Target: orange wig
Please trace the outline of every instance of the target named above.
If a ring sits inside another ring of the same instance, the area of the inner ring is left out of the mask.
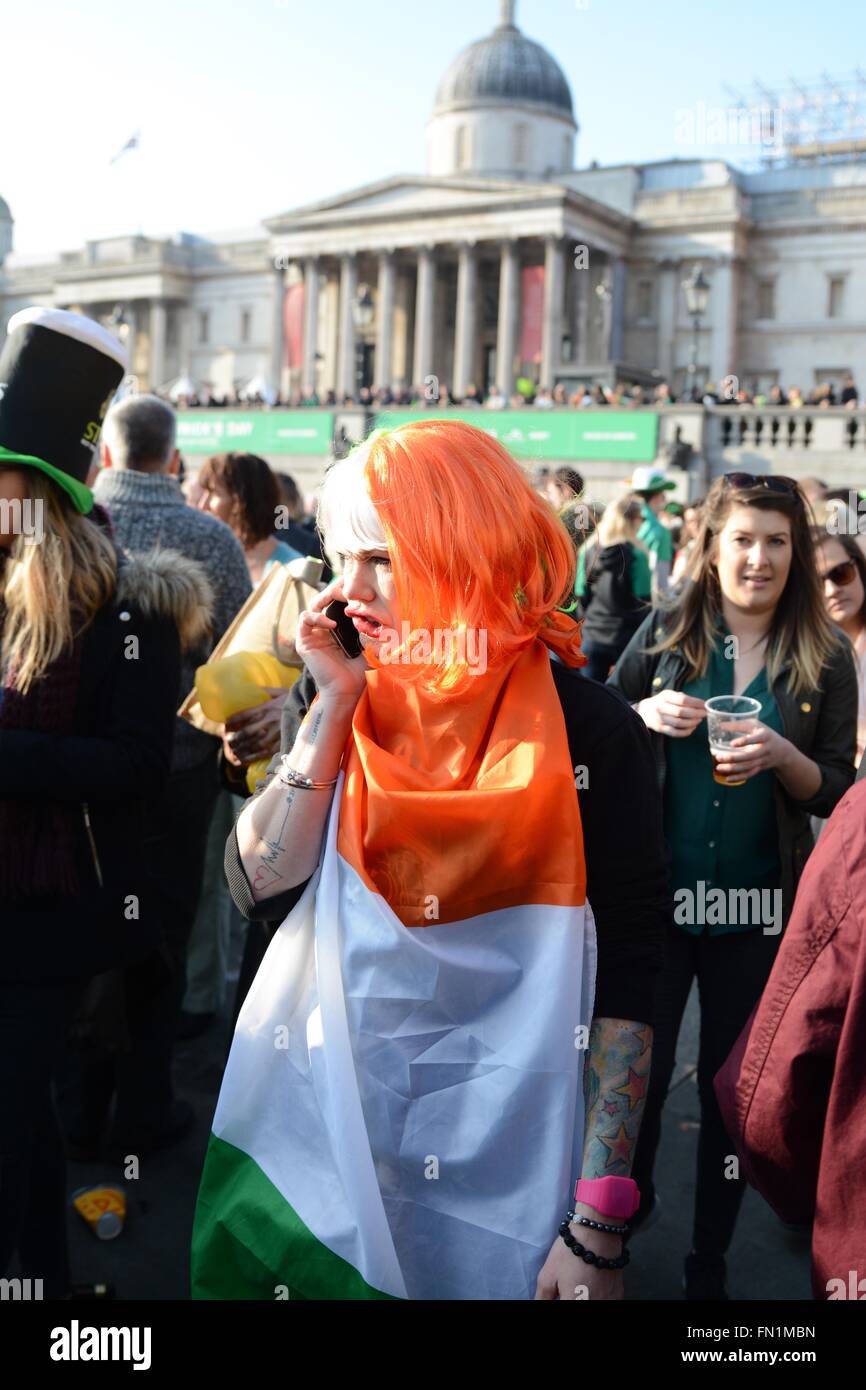
[[[576,555],[567,532],[549,504],[535,492],[523,470],[502,445],[483,430],[458,420],[430,419],[375,433],[332,472],[361,468],[365,495],[359,503],[346,475],[323,488],[322,522],[327,533],[350,530],[372,549],[377,531],[384,535],[403,619],[416,631],[486,632],[487,668],[496,669],[547,628],[562,625],[551,615],[572,596]],[[418,683],[435,699],[464,692],[473,680],[466,663],[447,650],[424,664],[387,663],[395,675]],[[382,665],[368,648],[367,658],[374,667]]]

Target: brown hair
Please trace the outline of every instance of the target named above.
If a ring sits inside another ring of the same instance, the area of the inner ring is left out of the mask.
[[[817,688],[821,672],[838,641],[826,612],[815,563],[809,513],[799,488],[789,492],[770,490],[762,486],[737,488],[722,477],[713,482],[703,505],[700,529],[687,565],[685,587],[666,611],[665,635],[647,650],[653,654],[679,647],[694,678],[706,674],[710,652],[717,640],[717,622],[722,613],[721,592],[716,562],[719,536],[734,508],[746,506],[762,511],[777,511],[790,519],[793,557],[787,581],[772,618],[767,649],[767,678],[771,686],[785,665],[791,663],[791,690],[794,695]]]
[[[822,528],[814,528],[812,533],[816,548],[824,543],[835,542],[842,547],[849,559],[854,561],[862,584],[864,588],[864,601],[858,616],[861,625],[866,629],[866,557],[856,539],[851,536],[841,534],[835,535]]]
[[[214,484],[221,484],[232,498],[234,505],[231,524],[243,547],[248,548],[265,539],[275,531],[277,507],[281,505],[281,494],[276,476],[266,461],[258,456],[245,453],[227,453],[207,458],[200,471],[199,482],[206,491],[213,490]]]

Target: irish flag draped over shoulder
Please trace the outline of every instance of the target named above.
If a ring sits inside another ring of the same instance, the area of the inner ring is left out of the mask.
[[[582,1067],[595,989],[595,930],[588,902],[580,820],[564,722],[544,643],[536,639],[505,668],[477,677],[468,696],[435,705],[383,669],[372,671],[358,705],[316,873],[271,943],[239,1017],[217,1108],[196,1209],[192,1261],[194,1297],[265,1299],[530,1299],[580,1166],[583,1136]]]

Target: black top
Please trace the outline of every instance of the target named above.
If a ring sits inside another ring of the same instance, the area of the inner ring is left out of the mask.
[[[584,591],[580,596],[581,607],[585,616],[582,629],[584,640],[592,640],[600,645],[623,649],[640,626],[649,610],[649,601],[636,595],[633,586],[632,570],[635,551],[628,542],[595,547],[587,558]]]
[[[0,902],[0,979],[31,980],[92,975],[145,958],[159,941],[160,905],[148,881],[147,809],[162,792],[169,775],[182,657],[176,621],[167,613],[146,615],[131,596],[115,596],[95,617],[83,637],[79,687],[71,729],[62,734],[25,729],[0,729],[0,798],[16,801],[43,799],[65,803],[75,816],[75,850],[82,881],[78,897],[48,896]],[[127,659],[127,638],[138,637],[139,660]],[[184,594],[179,577],[174,585],[180,603]],[[85,804],[90,818],[90,834],[84,818]]]
[[[647,728],[617,691],[586,678],[554,659],[551,668],[564,715],[572,763],[576,770],[587,875],[587,895],[596,921],[598,952],[595,1016],[653,1023],[655,977],[661,966],[665,926],[673,916],[662,824],[662,808]],[[241,861],[234,828],[226,844],[225,868],[233,900],[243,915],[252,920],[266,922],[275,930],[296,904],[308,882],[256,903]],[[302,719],[317,690],[312,677],[306,670],[292,689],[283,712],[281,751],[290,752]],[[268,781],[276,773],[276,758],[268,768]]]

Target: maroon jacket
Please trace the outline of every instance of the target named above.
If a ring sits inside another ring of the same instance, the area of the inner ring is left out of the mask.
[[[812,1284],[814,1298],[849,1297],[866,1296],[866,781],[859,781],[841,800],[804,869],[792,914],[762,999],[714,1082],[724,1121],[740,1155],[743,1174],[783,1220],[799,1224],[814,1220],[812,1242]],[[847,1293],[828,1285],[830,1279],[843,1280]]]

